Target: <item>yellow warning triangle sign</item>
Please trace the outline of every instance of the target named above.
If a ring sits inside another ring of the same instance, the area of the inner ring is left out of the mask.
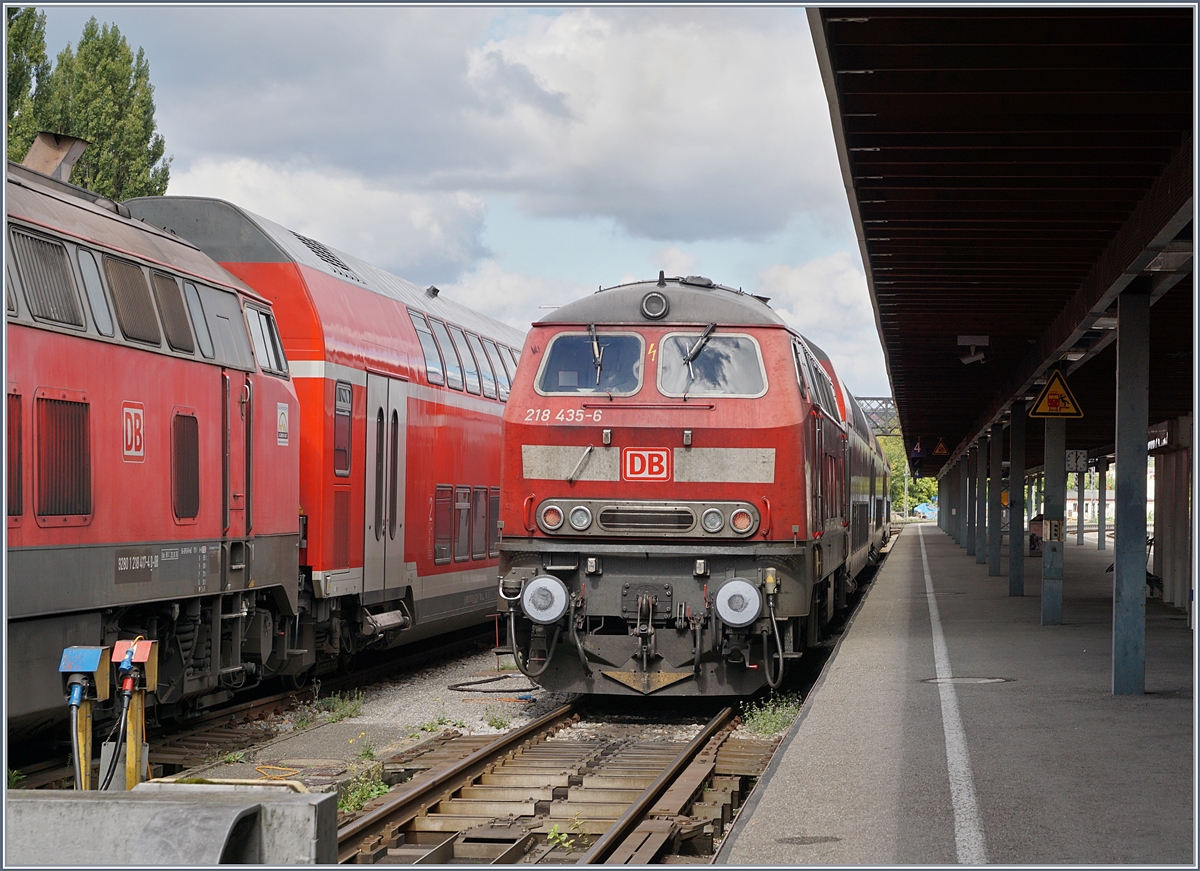
[[[1070,390],[1064,377],[1060,371],[1054,371],[1050,375],[1045,385],[1030,409],[1028,416],[1038,418],[1080,418],[1084,416],[1082,411]]]
[[[948,451],[942,439],[939,438],[936,446],[933,452],[934,456],[948,455]]]

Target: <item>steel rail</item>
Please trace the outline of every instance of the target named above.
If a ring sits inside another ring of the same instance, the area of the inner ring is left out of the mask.
[[[610,855],[640,823],[642,819],[690,762],[706,745],[711,738],[727,725],[734,715],[733,707],[725,707],[716,715],[658,777],[643,792],[600,838],[594,843],[588,851],[576,864],[603,864]]]
[[[353,862],[363,841],[383,834],[386,829],[406,822],[418,813],[433,798],[445,793],[448,784],[460,784],[482,773],[484,768],[531,736],[552,726],[556,721],[565,720],[575,712],[576,703],[568,703],[516,730],[504,734],[433,777],[421,781],[401,792],[385,804],[352,820],[338,830],[338,864]]]

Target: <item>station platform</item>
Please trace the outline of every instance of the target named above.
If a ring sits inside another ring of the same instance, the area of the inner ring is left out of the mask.
[[[931,522],[905,527],[780,749],[722,846],[716,862],[741,865],[1054,864],[1195,864],[1194,642],[1184,613],[1152,598],[1146,608],[1146,694],[1116,697],[1110,693],[1111,650],[1112,550],[1096,551],[1096,542],[1065,545],[1062,625],[1040,626],[1040,557],[1026,557],[1024,597],[1008,597],[1007,555],[998,578]]]

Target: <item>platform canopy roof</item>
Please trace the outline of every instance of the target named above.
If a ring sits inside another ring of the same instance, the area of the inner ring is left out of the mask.
[[[935,474],[996,421],[1005,421],[1013,399],[1035,399],[1050,369],[1061,367],[1085,417],[1067,422],[1067,448],[1111,454],[1115,423],[1115,306],[1122,291],[1151,294],[1150,423],[1191,413],[1193,402],[1193,9],[1184,7],[1066,8],[810,8],[808,12],[842,169],[906,448],[923,445],[922,474]],[[1044,427],[1030,420],[1026,462],[1040,466]],[[931,453],[940,439],[949,453]]]

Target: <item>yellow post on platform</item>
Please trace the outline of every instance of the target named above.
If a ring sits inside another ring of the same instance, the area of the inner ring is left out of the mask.
[[[79,707],[76,724],[76,744],[78,755],[79,782],[75,788],[79,790],[88,790],[92,788],[91,781],[91,766],[93,742],[93,701],[85,697]]]
[[[143,759],[145,692],[144,687],[139,687],[134,690],[130,703],[126,728],[125,790],[130,790],[147,778],[142,767]]]

